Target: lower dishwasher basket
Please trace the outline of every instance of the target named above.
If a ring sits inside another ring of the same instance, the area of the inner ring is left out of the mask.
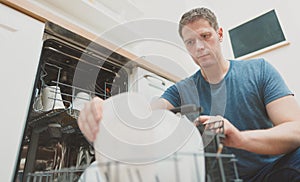
[[[205,174],[201,174],[201,171],[197,162],[197,157],[203,156],[203,154],[187,153],[176,153],[164,160],[168,160],[169,166],[174,165],[163,172],[159,173],[161,174],[146,175],[134,166],[130,169],[128,168],[124,168],[124,164],[116,162],[107,162],[103,163],[95,162],[88,166],[66,168],[58,170],[42,171],[27,174],[25,182],[51,182],[55,181],[60,182],[68,182],[75,181],[86,182],[90,181],[107,182],[124,182],[128,181],[133,182],[146,182],[150,181],[161,182],[169,182],[170,180],[176,182],[201,181],[201,176],[205,175],[205,182],[227,182],[231,181],[238,182],[243,182],[239,178],[236,163],[237,160],[233,154],[226,154],[210,153],[204,152],[205,160]],[[182,156],[188,156],[194,159],[194,162],[191,162],[188,170],[193,167],[197,173],[193,173],[194,176],[188,179],[184,178],[178,162]],[[164,178],[159,175],[164,175]],[[166,175],[168,179],[166,181]]]

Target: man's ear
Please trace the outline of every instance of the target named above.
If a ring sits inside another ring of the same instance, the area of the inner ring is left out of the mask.
[[[222,42],[223,40],[223,30],[221,26],[218,30],[218,32],[217,32],[219,37],[219,41]]]

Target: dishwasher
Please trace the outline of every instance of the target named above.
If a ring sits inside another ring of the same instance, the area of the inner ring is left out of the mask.
[[[43,45],[28,114],[14,174],[14,182],[74,181],[78,181],[86,169],[92,166],[96,159],[96,154],[92,144],[87,141],[78,127],[77,122],[80,110],[83,108],[84,104],[96,96],[104,100],[121,93],[131,91],[130,85],[134,85],[149,98],[155,87],[155,93],[160,94],[172,84],[144,70],[139,69],[136,63],[123,56],[51,22],[47,22],[45,26]],[[212,132],[216,129],[205,131],[211,142],[205,148],[204,154],[205,158],[205,174],[199,172],[197,162],[192,163],[196,173],[194,181],[199,181],[201,175],[205,175],[206,181],[232,181],[241,182],[238,176],[235,155],[222,152],[222,139],[225,135]],[[138,175],[136,180],[131,175],[127,175],[128,179],[109,180],[107,173],[105,181],[150,181],[149,179],[142,180],[142,176]],[[174,154],[169,159],[177,166],[179,154]],[[123,165],[116,162],[100,164],[106,168],[112,165]],[[176,177],[180,176],[180,172],[177,167],[174,171],[168,170]],[[192,159],[200,157],[196,152],[188,155]],[[158,176],[154,176],[154,181],[161,181]],[[178,178],[175,181],[183,181]],[[133,75],[138,75],[135,79]],[[199,128],[200,133],[203,129]],[[119,175],[118,171],[115,175]]]
[[[105,99],[117,94],[128,91],[128,80],[130,71],[135,65],[126,58],[108,49],[50,22],[46,22],[43,40],[43,45],[38,68],[31,100],[30,107],[24,131],[15,173],[14,181],[33,181],[34,175],[42,175],[38,172],[68,170],[69,172],[75,169],[74,176],[67,181],[76,181],[82,172],[89,164],[95,160],[94,148],[88,142],[80,131],[77,124],[78,113],[85,103],[95,96]],[[51,181],[59,181],[59,174],[55,174]]]

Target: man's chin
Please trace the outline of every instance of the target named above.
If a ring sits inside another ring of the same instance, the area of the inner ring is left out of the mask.
[[[203,59],[195,61],[196,64],[202,68],[204,68],[212,66],[213,64],[212,60],[208,59]]]

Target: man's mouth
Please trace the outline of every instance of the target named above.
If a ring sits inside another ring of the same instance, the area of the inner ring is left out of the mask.
[[[201,58],[208,56],[210,54],[205,54],[197,56],[198,59]]]

